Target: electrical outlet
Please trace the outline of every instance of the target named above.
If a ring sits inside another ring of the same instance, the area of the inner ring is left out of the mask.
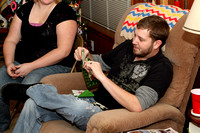
[[[95,41],[91,40],[91,49],[94,53],[94,42]]]

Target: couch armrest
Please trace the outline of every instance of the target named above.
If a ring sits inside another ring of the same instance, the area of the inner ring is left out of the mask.
[[[43,78],[42,78],[40,82],[46,84],[50,84],[54,86],[58,89],[58,93],[63,94],[67,94],[72,93],[72,90],[82,90],[87,89],[86,86],[82,73],[83,72],[75,72],[73,73],[69,73],[55,74],[47,76]]]
[[[50,121],[42,123],[42,128],[41,128],[39,133],[83,133],[85,132],[77,128],[73,125],[66,121],[62,120],[52,120],[54,121]]]
[[[157,104],[141,112],[131,112],[125,109],[118,109],[100,112],[92,116],[89,121],[87,127],[87,133],[99,133],[116,132],[120,132],[135,129],[141,128],[154,123],[164,120],[171,120],[176,122],[177,123],[184,124],[185,118],[183,114],[176,108],[170,105],[169,105],[162,103],[157,103]]]

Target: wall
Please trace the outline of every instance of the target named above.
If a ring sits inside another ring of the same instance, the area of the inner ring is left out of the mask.
[[[89,21],[89,20],[82,18],[82,21],[86,23],[87,23],[88,29],[88,37],[87,35],[88,40],[90,40],[94,41],[94,51],[91,52],[98,54],[102,54],[107,52],[111,50],[113,46],[114,42],[114,32],[103,27],[95,23]]]

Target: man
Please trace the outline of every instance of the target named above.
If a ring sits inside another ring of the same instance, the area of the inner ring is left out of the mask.
[[[13,132],[20,133],[32,132],[37,133],[40,129],[43,122],[59,119],[67,120],[75,124],[79,129],[86,130],[87,123],[91,116],[99,112],[110,109],[125,108],[132,112],[140,112],[155,104],[164,94],[172,80],[173,72],[172,66],[169,60],[162,54],[161,47],[164,45],[169,33],[169,27],[165,20],[157,16],[149,16],[139,21],[136,28],[133,39],[124,42],[108,53],[100,56],[98,55],[91,55],[87,49],[82,48],[80,47],[75,51],[74,56],[76,60],[81,61],[82,59],[82,51],[84,49],[85,55],[93,61],[86,61],[84,67],[88,72],[91,71],[92,75],[100,81],[101,83],[98,90],[93,94],[96,95],[92,98],[80,98],[74,97],[72,94],[64,95],[57,94],[57,90],[54,86],[41,84],[35,85],[31,87],[27,90],[27,94],[30,98],[26,102]],[[102,72],[109,70],[108,77]]]

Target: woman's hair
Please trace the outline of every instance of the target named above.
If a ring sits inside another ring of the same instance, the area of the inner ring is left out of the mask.
[[[165,43],[167,38],[168,38],[169,32],[169,26],[165,20],[165,19],[162,18],[158,16],[154,15],[153,16],[149,16],[142,19],[138,22],[137,27],[139,29],[148,29],[150,32],[150,37],[152,38],[153,42],[157,40],[161,40],[162,42],[161,46],[159,47],[162,48],[162,47]]]
[[[55,0],[56,3],[58,3],[62,1],[63,0]],[[38,0],[33,0],[35,4],[37,1],[38,3]]]

